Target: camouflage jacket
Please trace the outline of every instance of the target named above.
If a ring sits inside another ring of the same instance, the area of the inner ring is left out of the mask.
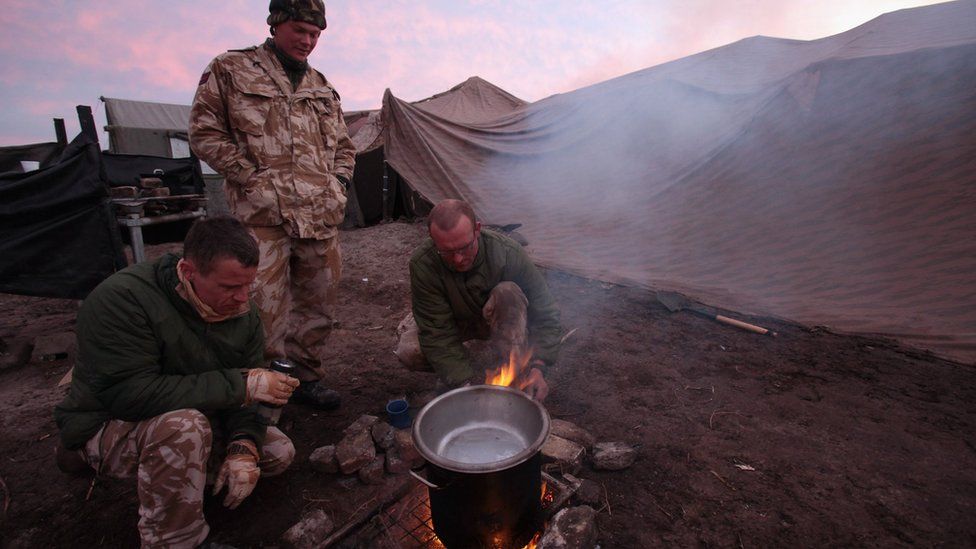
[[[503,281],[516,282],[528,300],[528,326],[530,342],[534,348],[534,356],[550,366],[556,361],[560,345],[561,328],[559,311],[543,277],[520,244],[507,237],[482,228],[476,259],[470,270],[462,273],[451,270],[440,257],[430,237],[413,252],[409,265],[413,314],[417,324],[421,348],[428,362],[441,377],[450,382],[465,380],[475,373],[462,342],[480,332],[478,325],[484,324],[482,310],[493,288]]]
[[[252,303],[249,314],[215,323],[205,323],[191,304],[178,295],[176,265],[179,257],[169,254],[151,262],[138,263],[104,280],[85,300],[77,316],[77,334],[79,355],[68,394],[55,410],[55,418],[66,448],[81,448],[110,418],[134,422],[183,408],[196,409],[219,421],[229,438],[245,435],[259,442],[263,440],[266,428],[258,420],[256,406],[242,407],[247,390],[243,370],[263,366],[263,333],[257,309]]]
[[[227,52],[214,59],[201,78],[190,114],[189,141],[194,153],[224,176],[226,193],[231,211],[246,224],[254,226],[275,226],[284,224],[292,237],[323,239],[333,237],[343,220],[346,201],[345,187],[337,178],[352,179],[356,151],[348,135],[337,94],[321,73],[309,68],[297,90],[293,91],[286,72],[272,50],[266,45]]]

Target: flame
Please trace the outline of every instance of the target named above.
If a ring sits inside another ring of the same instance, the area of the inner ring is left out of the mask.
[[[510,350],[508,362],[495,369],[486,371],[485,383],[491,385],[497,385],[525,389],[527,382],[524,375],[530,370],[529,365],[533,353],[532,349],[523,349],[517,346]]]

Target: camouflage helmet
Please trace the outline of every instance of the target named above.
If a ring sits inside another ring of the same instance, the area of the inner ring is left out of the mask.
[[[267,24],[272,27],[289,20],[293,20],[308,23],[316,26],[320,29],[325,29],[327,25],[325,14],[325,8],[323,0],[270,0],[269,15],[267,19]]]

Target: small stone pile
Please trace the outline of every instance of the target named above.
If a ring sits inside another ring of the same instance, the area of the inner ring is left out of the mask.
[[[423,465],[425,461],[416,449],[409,429],[395,429],[387,423],[372,415],[362,415],[343,431],[343,438],[336,444],[319,447],[312,452],[309,458],[310,464],[314,470],[325,473],[357,474],[360,480],[366,484],[382,484],[384,473],[400,474]]]
[[[549,436],[541,449],[545,472],[574,475],[579,472],[585,462],[589,462],[593,469],[602,470],[622,470],[630,467],[637,458],[636,448],[621,442],[597,442],[596,438],[587,431],[568,421],[553,419]]]

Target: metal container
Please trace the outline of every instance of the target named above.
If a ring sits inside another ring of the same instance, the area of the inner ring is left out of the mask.
[[[427,479],[434,530],[445,547],[520,547],[526,544],[541,525],[541,456],[539,451],[549,434],[550,418],[544,407],[520,391],[501,386],[479,385],[453,390],[431,401],[417,414],[412,431],[415,446],[428,463]]]
[[[259,419],[264,425],[271,426],[276,426],[279,421],[282,409],[282,406],[277,406],[263,402],[258,404],[257,409],[257,414]],[[296,369],[295,365],[284,359],[273,359],[269,366],[271,370],[293,376]]]

